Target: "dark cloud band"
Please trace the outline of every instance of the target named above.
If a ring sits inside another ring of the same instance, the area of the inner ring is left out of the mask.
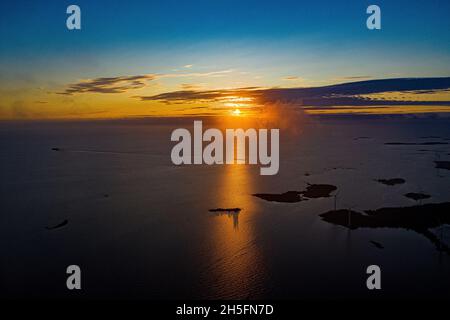
[[[372,80],[346,83],[342,84],[319,87],[303,88],[277,88],[267,89],[251,87],[252,88],[242,88],[230,90],[214,90],[204,91],[186,90],[170,92],[152,96],[136,96],[143,101],[158,101],[168,103],[172,103],[202,101],[215,101],[234,96],[243,97],[251,97],[257,102],[261,103],[280,102],[298,102],[305,106],[315,106],[319,107],[336,106],[403,105],[450,105],[450,101],[430,101],[408,100],[390,100],[361,97],[363,95],[390,92],[407,92],[411,94],[432,93],[439,92],[450,89],[450,77],[443,77],[441,78],[412,78]]]

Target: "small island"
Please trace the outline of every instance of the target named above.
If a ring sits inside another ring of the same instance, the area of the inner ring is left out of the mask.
[[[216,208],[212,209],[209,209],[209,212],[232,212],[237,213],[241,211],[243,209],[239,208]]]
[[[416,201],[426,199],[431,198],[431,195],[426,194],[422,193],[415,193],[411,192],[404,195],[406,197],[412,199]]]
[[[450,170],[450,161],[435,161],[435,167],[439,169],[443,169]]]
[[[274,202],[278,202],[293,203],[315,198],[330,197],[333,191],[337,190],[337,186],[326,184],[308,184],[306,190],[300,191],[288,191],[284,193],[279,194],[275,194],[261,193],[253,194],[253,196],[260,198],[264,200]]]
[[[405,179],[399,178],[392,178],[390,179],[378,179],[374,180],[385,185],[392,186],[399,184],[404,184],[406,182]]]

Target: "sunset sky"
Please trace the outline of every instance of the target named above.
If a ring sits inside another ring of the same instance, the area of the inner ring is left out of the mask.
[[[323,87],[335,84],[378,79],[444,77],[450,77],[450,1],[376,1],[382,12],[382,30],[366,29],[366,8],[373,2],[361,1],[172,1],[78,1],[20,1],[0,4],[0,119],[81,118],[101,118],[146,116],[227,114],[238,108],[245,111],[279,101],[302,105],[313,113],[370,112],[408,112],[406,106],[413,105],[416,112],[450,112],[449,78],[426,84],[423,88],[419,82],[407,88],[396,83],[379,91],[367,90],[351,91],[352,96],[368,100],[408,101],[386,111],[378,107],[384,103],[373,103],[377,108],[369,110],[359,102],[339,101],[337,110],[328,99],[326,104],[321,99],[326,95],[340,95],[342,91],[326,89],[304,96],[306,91],[298,91],[293,95],[289,88]],[[66,27],[66,7],[74,3],[81,7],[81,30],[70,31]]]

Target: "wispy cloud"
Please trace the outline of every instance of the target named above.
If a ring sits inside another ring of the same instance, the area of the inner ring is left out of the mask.
[[[186,102],[209,101],[216,101],[226,99],[235,96],[243,97],[246,96],[253,96],[258,95],[254,92],[260,89],[257,87],[248,87],[244,88],[231,89],[209,90],[202,91],[190,90],[183,90],[165,93],[152,96],[135,96],[143,101],[159,101],[167,103],[178,102]]]
[[[289,81],[293,81],[302,80],[302,78],[295,76],[289,76],[285,77],[281,80]]]
[[[150,74],[126,76],[105,77],[83,80],[67,85],[66,89],[61,92],[57,92],[57,94],[70,95],[81,93],[105,93],[109,94],[114,93],[122,93],[131,90],[140,89],[145,87],[149,81],[166,78],[184,78],[223,77],[233,72],[235,70],[229,69],[227,70],[223,70],[207,72],[168,73],[156,74]]]
[[[202,88],[202,84],[197,84],[184,83],[180,85],[183,90],[198,90]]]
[[[366,80],[373,79],[373,77],[371,76],[366,75],[363,75],[359,76],[352,76],[338,77],[331,80],[339,82],[351,81],[362,80]]]
[[[62,92],[58,92],[59,94],[70,95],[77,93],[84,93],[88,92],[99,93],[121,93],[125,92],[129,90],[138,89],[145,87],[147,81],[154,80],[157,76],[152,74],[148,74],[146,75],[123,76],[111,77],[104,77],[86,80],[81,81],[70,85]]]
[[[181,73],[177,73],[157,74],[156,76],[159,78],[173,78],[194,77],[220,77],[225,76],[230,74],[235,70],[231,69],[226,69],[228,70],[223,70],[207,72],[195,72]]]

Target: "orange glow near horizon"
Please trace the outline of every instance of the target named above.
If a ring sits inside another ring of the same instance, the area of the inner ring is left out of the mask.
[[[162,88],[157,88],[155,92],[147,92],[148,88],[136,89],[131,96],[129,92],[109,94],[99,93],[75,93],[68,95],[54,93],[59,90],[48,91],[36,90],[24,93],[19,101],[15,95],[3,95],[0,110],[0,120],[45,119],[107,119],[151,117],[200,117],[207,116],[243,118],[261,117],[265,119],[274,117],[279,118],[288,117],[283,103],[266,104],[260,93],[252,93],[251,89],[227,88],[222,90],[220,86],[216,86],[202,95],[195,90],[184,97],[164,100],[140,100],[138,95],[149,96],[156,93],[170,92],[176,89]],[[385,92],[367,95],[362,95],[358,97],[372,101],[377,100],[387,104],[319,107],[293,104],[294,108],[308,114],[334,115],[339,114],[403,114],[450,113],[450,106],[445,104],[450,100],[450,89],[437,92]],[[408,101],[433,101],[437,104],[415,105],[408,105]],[[390,101],[400,101],[404,104],[389,104]]]

